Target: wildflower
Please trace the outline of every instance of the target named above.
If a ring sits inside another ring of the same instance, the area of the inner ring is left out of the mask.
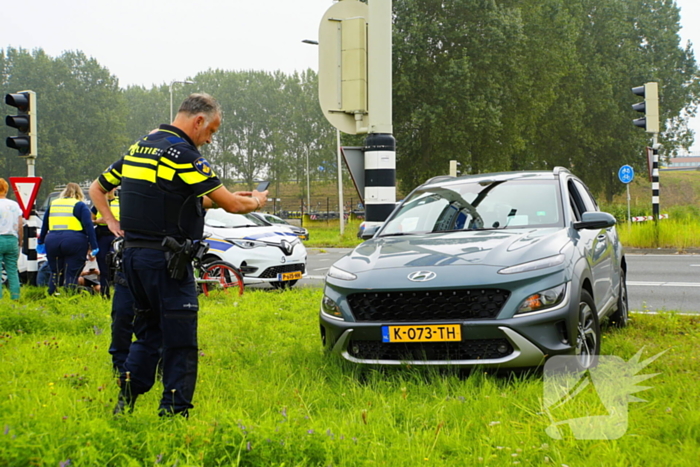
[[[313,434],[314,432],[314,430],[312,429],[310,429],[306,432],[309,434]]]
[[[502,422],[498,421],[493,421],[489,423],[489,426],[495,426],[500,424]]]
[[[63,461],[59,463],[59,467],[67,467],[71,465],[71,463],[70,459],[65,460],[67,461]]]
[[[161,462],[163,455],[162,453],[161,453],[156,456],[156,460],[155,463],[157,464]]]
[[[6,435],[8,434],[10,429],[9,425],[5,425],[4,430],[4,434]]]
[[[246,449],[247,451],[251,451],[252,450],[252,446],[250,441],[248,441],[246,445]]]

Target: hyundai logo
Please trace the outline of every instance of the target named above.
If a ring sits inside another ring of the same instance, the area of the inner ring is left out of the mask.
[[[407,276],[410,281],[419,282],[426,282],[431,280],[436,277],[436,273],[429,271],[417,271],[412,273]]]

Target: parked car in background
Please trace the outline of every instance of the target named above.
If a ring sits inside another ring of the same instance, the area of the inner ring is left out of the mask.
[[[276,288],[286,288],[294,286],[305,274],[307,258],[307,251],[299,238],[289,230],[266,222],[251,214],[231,214],[222,209],[209,209],[205,217],[205,230],[206,240],[211,246],[204,259],[205,263],[218,259],[228,262],[241,270],[245,284],[267,283]]]
[[[277,226],[281,228],[284,228],[294,233],[298,237],[302,240],[309,240],[309,234],[307,229],[302,227],[293,225],[281,218],[277,216],[271,214],[259,212],[251,212],[250,214],[262,220],[268,224]]]
[[[571,355],[580,369],[594,366],[601,344],[601,320],[608,318],[619,327],[628,324],[626,273],[627,265],[612,215],[601,212],[583,181],[559,166],[552,171],[483,174],[459,177],[443,176],[432,179],[415,189],[389,217],[374,236],[332,265],[327,274],[320,311],[321,338],[325,347],[354,363],[388,365],[452,365],[471,367],[523,368],[540,366],[551,355]]]

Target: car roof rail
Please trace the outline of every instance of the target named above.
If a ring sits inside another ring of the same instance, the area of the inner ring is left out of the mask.
[[[570,170],[564,167],[560,166],[556,166],[553,170],[553,174],[557,176],[562,173],[564,173],[571,174]]]
[[[431,178],[427,180],[422,184],[427,184],[445,180],[451,180],[456,178],[456,177],[449,175],[439,175],[441,176],[436,176]]]

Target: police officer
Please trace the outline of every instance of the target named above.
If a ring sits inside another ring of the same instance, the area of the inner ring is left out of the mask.
[[[91,219],[90,210],[83,201],[84,197],[82,190],[76,183],[68,183],[59,197],[51,203],[44,216],[40,237],[38,243],[45,246],[46,254],[51,272],[51,278],[48,291],[50,295],[55,293],[57,286],[64,285],[68,288],[75,288],[79,277],[84,268],[89,245],[93,256],[99,252],[97,241]]]
[[[116,237],[109,229],[107,225],[99,214],[99,213],[94,205],[91,210],[92,214],[92,219],[95,226],[95,232],[98,243],[99,252],[96,256],[97,265],[100,272],[100,291],[103,297],[110,297],[109,270],[106,260],[107,255],[111,252],[111,246]],[[109,207],[114,217],[118,222],[120,213],[119,199],[116,195],[117,188],[108,191],[107,197],[109,201]]]
[[[197,322],[198,302],[191,261],[187,256],[189,242],[201,239],[204,225],[204,209],[217,205],[229,212],[246,213],[264,207],[268,192],[230,192],[222,184],[197,149],[204,144],[210,143],[221,122],[220,105],[208,94],[192,94],[182,103],[173,123],[163,125],[131,146],[127,154],[108,168],[91,186],[90,193],[95,205],[112,232],[125,237],[124,269],[128,286],[134,297],[136,341],[132,343],[121,379],[121,386],[115,414],[131,410],[138,395],[147,392],[154,385],[157,363],[162,349],[163,391],[159,408],[159,415],[180,414],[186,416],[191,408],[197,375]],[[109,208],[106,192],[121,185],[120,220],[116,220]]]

